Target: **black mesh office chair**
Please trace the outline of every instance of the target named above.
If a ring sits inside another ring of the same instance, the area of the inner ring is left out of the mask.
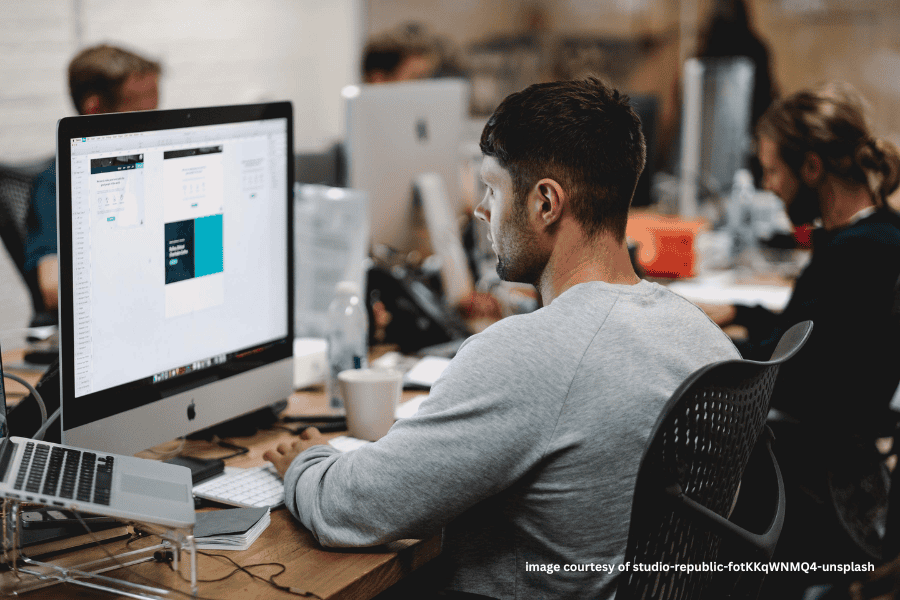
[[[881,554],[877,558],[887,561],[892,560],[900,555],[900,468],[895,466],[890,475],[889,494],[883,539],[881,541]],[[895,343],[900,344],[900,277],[894,287],[891,309],[891,324],[893,328]],[[893,457],[900,460],[900,413],[892,411],[893,421],[889,422],[893,428],[889,435],[893,438],[892,448],[885,457],[886,461]],[[900,397],[900,385],[894,393]]]
[[[617,599],[681,599],[755,597],[762,582],[762,575],[740,576],[736,573],[707,571],[691,572],[675,570],[676,565],[708,566],[771,558],[779,536],[785,513],[784,488],[765,424],[771,395],[780,365],[796,354],[808,338],[813,325],[808,320],[787,330],[768,363],[734,359],[709,365],[696,371],[674,392],[655,425],[637,477],[625,561],[631,566],[620,579]],[[668,571],[638,571],[634,564],[668,566]]]
[[[30,168],[19,168],[0,165],[0,237],[27,287],[32,299],[33,314],[32,325],[47,324],[47,313],[39,287],[36,272],[26,273],[24,269],[25,257],[25,244],[27,232],[27,223],[31,202],[31,195],[35,176],[49,164],[45,161],[42,165],[38,165]]]

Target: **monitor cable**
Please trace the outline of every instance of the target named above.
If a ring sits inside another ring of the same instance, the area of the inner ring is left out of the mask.
[[[286,565],[277,562],[257,563],[249,565],[241,565],[228,556],[196,550],[197,554],[214,558],[222,558],[232,563],[235,568],[223,577],[212,579],[197,579],[197,583],[213,583],[226,580],[240,572],[245,573],[253,579],[258,580],[284,592],[307,598],[319,598],[319,596],[296,587],[283,585],[276,582],[274,578],[284,573],[287,569]],[[133,570],[132,574],[149,584],[195,600],[217,600],[186,592],[170,586],[163,585]],[[89,526],[76,511],[77,517],[96,544],[107,556],[114,563],[122,567],[133,565],[121,563],[118,557],[114,555],[95,537]],[[155,552],[152,559],[160,563],[164,563],[184,581],[190,581],[181,571],[176,571],[172,563],[172,552],[168,550]],[[264,566],[278,566],[281,570],[267,578],[253,573],[249,569]],[[151,535],[159,535],[149,531],[144,531],[135,526],[135,535],[125,543],[127,547],[135,540]]]
[[[60,416],[60,409],[58,409],[48,418],[46,405],[41,395],[29,382],[15,374],[3,372],[3,376],[19,383],[27,388],[38,404],[41,415],[41,425],[37,432],[32,437],[36,440],[43,440],[43,437],[49,427]]]

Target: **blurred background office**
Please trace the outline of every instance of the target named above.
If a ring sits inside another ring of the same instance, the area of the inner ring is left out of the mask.
[[[0,163],[37,176],[53,156],[57,119],[76,114],[67,86],[67,68],[73,56],[86,47],[106,43],[132,50],[161,64],[165,74],[158,105],[163,109],[283,100],[293,101],[298,180],[305,183],[347,183],[339,148],[348,140],[345,86],[450,77],[466,79],[469,94],[466,126],[460,133],[459,164],[470,167],[456,207],[461,226],[477,201],[478,136],[485,120],[504,97],[532,83],[596,75],[634,97],[648,138],[648,168],[635,196],[635,205],[684,217],[678,227],[666,222],[670,231],[697,232],[690,220],[699,217],[720,234],[697,238],[697,254],[705,253],[705,264],[655,265],[657,277],[675,279],[696,274],[725,256],[720,265],[747,267],[763,280],[767,268],[788,284],[800,266],[760,262],[755,255],[738,261],[737,244],[752,221],[765,225],[752,242],[777,240],[771,215],[752,219],[726,214],[725,205],[739,206],[746,194],[757,206],[782,207],[771,194],[765,204],[755,190],[760,180],[745,172],[731,179],[736,168],[754,168],[751,128],[772,100],[827,81],[848,81],[868,100],[867,115],[872,134],[900,145],[900,5],[897,0],[455,0],[159,0],[114,4],[95,0],[5,0],[0,27]],[[0,251],[0,335],[25,328],[32,315],[32,300],[8,252]],[[693,91],[709,89],[685,67],[694,58],[731,65],[736,57],[752,67],[752,79],[728,79],[738,71],[729,70],[722,81],[751,83],[736,97],[729,85],[699,101]],[[742,106],[744,120],[724,123],[743,129],[728,141],[711,145],[721,131],[701,129],[705,121],[718,121],[717,103],[727,111]],[[712,153],[735,158],[718,181],[700,172]],[[471,316],[498,312],[492,296],[483,293],[462,304]],[[507,308],[533,309],[537,302],[507,293],[503,298]],[[788,229],[780,248],[790,252],[802,239]],[[475,289],[495,292],[482,284],[478,265],[472,263]],[[397,196],[408,196],[410,182],[398,182]],[[470,233],[469,246],[484,238]],[[686,208],[685,196],[695,196]]]
[[[160,96],[160,108],[239,103],[288,98],[295,104],[295,151],[302,153],[323,152],[345,137],[344,108],[340,94],[342,87],[364,81],[363,51],[371,41],[398,39],[420,47],[419,63],[410,77],[464,74],[470,82],[473,132],[506,94],[538,81],[596,73],[631,94],[657,99],[658,153],[651,170],[670,168],[663,160],[676,144],[666,127],[681,116],[680,82],[683,62],[692,56],[732,53],[715,47],[711,27],[715,19],[733,24],[733,0],[618,0],[600,3],[583,0],[415,0],[306,0],[228,1],[188,0],[176,4],[153,0],[136,6],[84,0],[12,0],[0,21],[0,43],[4,58],[0,67],[0,163],[25,167],[42,163],[52,155],[56,119],[75,113],[66,88],[66,66],[79,49],[105,41],[135,50],[165,65],[166,81]],[[896,38],[900,17],[895,0],[746,0],[749,49],[758,71],[753,115],[765,99],[830,80],[850,81],[870,100],[873,131],[900,142],[900,48]],[[30,317],[28,296],[5,252],[0,257],[0,316],[0,331],[24,326]]]

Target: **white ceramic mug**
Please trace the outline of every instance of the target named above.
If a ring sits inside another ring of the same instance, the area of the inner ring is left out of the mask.
[[[395,419],[395,412],[401,396],[403,380],[402,373],[392,370],[370,369],[354,369],[342,371],[337,375],[344,401],[347,424],[350,435],[357,438],[372,441],[376,441],[385,435],[393,424]]]

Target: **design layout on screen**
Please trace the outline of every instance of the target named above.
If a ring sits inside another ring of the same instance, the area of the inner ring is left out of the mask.
[[[73,289],[74,293],[75,397],[141,379],[179,372],[187,365],[213,364],[226,354],[283,337],[287,332],[287,223],[286,118],[72,140]]]

